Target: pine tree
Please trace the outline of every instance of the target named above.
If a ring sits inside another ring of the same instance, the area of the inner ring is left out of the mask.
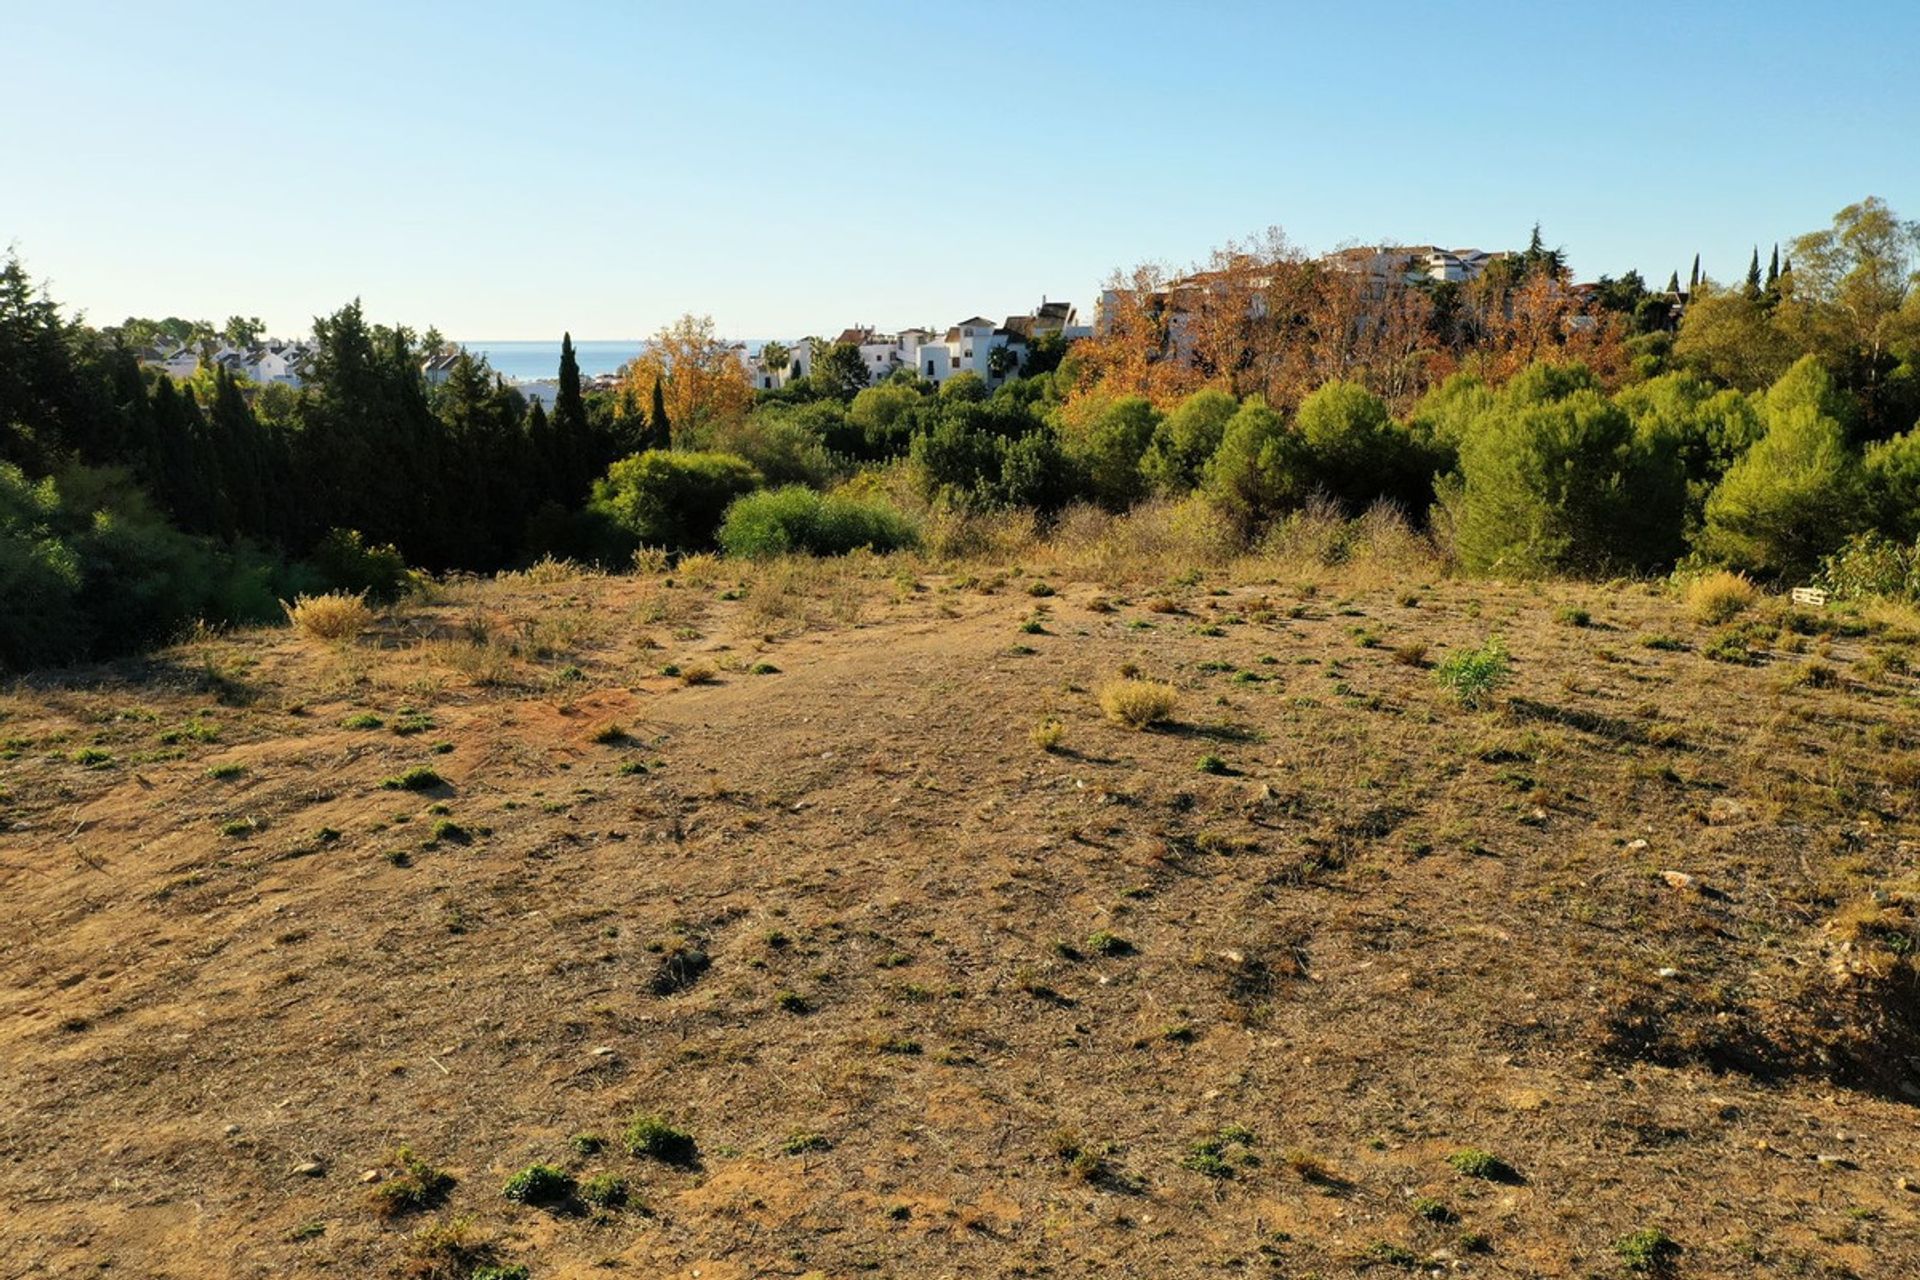
[[[1679,292],[1679,282],[1677,270],[1670,274],[1670,278],[1666,288],[1666,293],[1670,295],[1677,295]]]

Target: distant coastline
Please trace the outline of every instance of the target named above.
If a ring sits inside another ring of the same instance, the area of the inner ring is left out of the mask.
[[[538,383],[557,379],[561,345],[559,341],[509,341],[457,340],[459,345],[478,356],[484,356],[492,369],[513,383]],[[645,344],[644,339],[575,340],[575,354],[583,377],[590,378],[615,372],[640,353]]]

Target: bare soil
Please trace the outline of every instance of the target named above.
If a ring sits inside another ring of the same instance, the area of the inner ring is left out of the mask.
[[[466,1276],[487,1259],[545,1277],[1337,1276],[1435,1270],[1478,1276],[1769,1276],[1920,1275],[1920,1079],[1904,896],[1914,884],[1920,718],[1899,627],[1743,619],[1751,666],[1708,656],[1721,639],[1657,587],[1263,580],[1254,572],[1137,591],[1026,576],[940,577],[864,560],[834,574],[521,580],[455,586],[341,647],[280,630],[199,639],[147,661],[24,680],[0,703],[0,1273],[6,1276]],[[524,1206],[501,1195],[509,1176],[535,1162],[628,1180],[628,1207]],[[1457,706],[1431,665],[1497,632],[1513,655],[1513,679],[1484,710]],[[1172,719],[1141,733],[1104,720],[1095,692],[1125,667],[1179,687]],[[403,1146],[456,1179],[443,1201],[383,1218],[372,1203]],[[692,1161],[629,1156],[620,1139],[638,1112],[692,1135]],[[1497,1178],[1459,1173],[1449,1158],[1471,1148],[1498,1158]],[[440,777],[420,791],[382,786],[417,767]],[[1619,1243],[1647,1230],[1672,1240],[1647,1256]],[[429,1233],[465,1217],[465,1253]],[[1064,731],[1051,752],[1029,736],[1048,718]]]

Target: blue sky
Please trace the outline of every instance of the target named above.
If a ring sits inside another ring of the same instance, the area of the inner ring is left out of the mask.
[[[1275,223],[1308,250],[1375,240],[1517,247],[1537,219],[1583,278],[1638,267],[1657,284],[1699,250],[1713,275],[1743,273],[1750,247],[1824,225],[1837,208],[1872,193],[1920,218],[1920,4],[1652,4],[903,4],[359,3],[173,11],[146,5],[0,0],[0,233],[62,300],[104,324],[131,314],[259,315],[282,334],[358,295],[374,316],[477,339],[640,336],[685,311],[712,315],[726,334],[796,336],[862,322],[888,327],[1025,311],[1045,294],[1087,303],[1111,270],[1147,259],[1183,263]]]

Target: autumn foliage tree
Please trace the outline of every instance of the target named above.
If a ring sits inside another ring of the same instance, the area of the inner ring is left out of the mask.
[[[707,431],[743,418],[752,406],[754,393],[747,368],[734,347],[717,337],[712,317],[687,315],[657,331],[641,355],[628,365],[622,376],[622,391],[633,391],[621,400],[633,404],[663,404],[676,448],[699,444]]]

